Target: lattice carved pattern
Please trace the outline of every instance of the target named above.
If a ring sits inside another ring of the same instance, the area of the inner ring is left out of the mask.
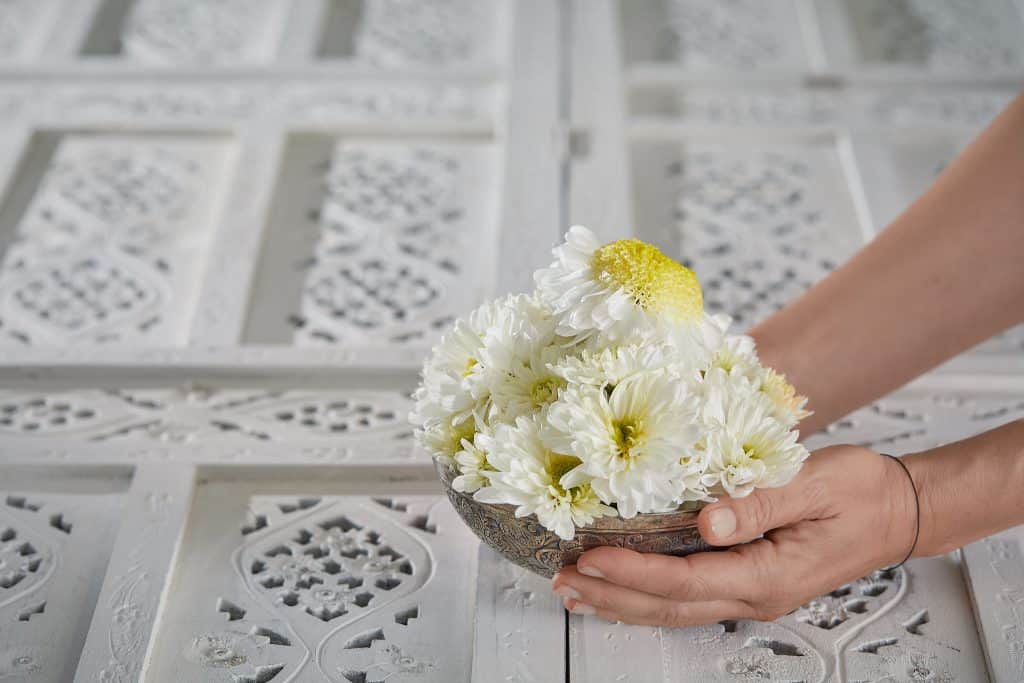
[[[284,3],[277,0],[137,0],[125,21],[122,33],[122,52],[126,58],[144,63],[175,64],[257,61],[271,55],[273,23]]]
[[[198,262],[209,236],[207,200],[201,196],[217,169],[216,144],[174,140],[150,142],[131,138],[70,136],[61,141],[50,166],[18,226],[18,239],[6,252],[0,268],[0,340],[7,343],[41,345],[125,343],[160,336],[165,344],[169,334],[180,339],[184,331],[183,291],[195,286]]]
[[[824,432],[807,438],[807,446],[812,449],[834,443],[854,443],[884,452],[898,454],[929,449],[983,432],[1024,416],[1024,398],[1009,396],[1001,398],[975,396],[953,392],[938,392],[933,395],[893,397],[879,401],[832,424]]]
[[[172,443],[193,443],[218,439],[253,442],[319,439],[334,442],[345,438],[406,441],[411,434],[405,418],[410,408],[409,398],[400,392],[376,391],[289,391],[222,389],[197,385],[188,385],[171,389],[88,391],[42,394],[0,392],[0,434],[7,438],[75,437],[95,441],[139,440]]]
[[[407,67],[427,65],[436,67],[455,66],[494,60],[493,49],[496,33],[493,23],[498,7],[492,1],[466,0],[437,0],[427,3],[416,0],[368,0],[364,7],[364,16],[355,38],[357,58],[380,67]]]
[[[428,681],[445,669],[429,646],[421,611],[423,593],[434,570],[428,546],[437,542],[437,530],[431,520],[433,499],[341,499],[260,497],[251,499],[248,517],[240,529],[243,543],[232,556],[241,587],[236,597],[217,599],[210,632],[196,634],[182,654],[186,660],[203,668],[210,681],[289,680],[306,675],[340,683],[394,683],[402,681]]]
[[[664,38],[677,61],[689,67],[752,68],[799,66],[805,61],[799,31],[793,32],[798,25],[795,6],[788,0],[766,4],[755,0],[669,0],[666,7],[667,19]]]
[[[677,193],[674,217],[678,257],[697,272],[703,286],[707,311],[731,314],[740,328],[748,327],[783,306],[828,273],[858,246],[858,236],[832,223],[817,181],[830,173],[818,155],[749,150],[742,156],[713,149],[694,149],[682,159],[670,162],[664,172]]]
[[[461,164],[456,154],[435,148],[339,143],[325,178],[326,196],[318,212],[321,235],[305,279],[300,312],[291,318],[298,344],[319,345],[373,339],[396,343],[418,342],[435,334],[452,319],[455,313],[447,295],[454,290],[463,271],[458,256],[460,245],[464,245],[464,217],[457,179]]]
[[[1021,19],[1007,3],[975,3],[968,0],[902,0],[895,2],[884,0],[848,0],[846,4],[863,41],[869,41],[873,58],[886,62],[916,64],[935,70],[977,72],[1020,67],[1023,55],[1018,33],[1022,26]],[[1006,23],[1016,21],[1016,30],[1005,31]]]

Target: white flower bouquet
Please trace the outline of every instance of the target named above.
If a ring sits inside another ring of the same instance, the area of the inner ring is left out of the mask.
[[[796,423],[806,415],[805,401],[781,375],[759,364],[752,338],[727,334],[728,318],[704,313],[700,286],[693,272],[642,241],[624,240],[602,245],[588,229],[575,225],[554,252],[555,262],[535,273],[536,291],[529,295],[508,296],[485,304],[453,325],[425,362],[412,416],[419,445],[457,474],[451,485],[481,502],[515,505],[517,518],[534,514],[541,525],[567,540],[596,517],[666,512],[711,501],[718,495],[744,496],[756,487],[784,486],[796,473],[809,452],[797,441]]]

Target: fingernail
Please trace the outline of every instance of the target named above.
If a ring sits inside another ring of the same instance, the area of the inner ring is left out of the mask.
[[[593,607],[584,603],[577,602],[571,610],[572,613],[585,616],[589,615],[593,615],[596,613],[596,609]]]
[[[577,570],[580,574],[591,577],[598,578],[604,578],[604,574],[600,570],[595,567],[589,565],[584,567],[578,567]]]
[[[716,537],[723,539],[730,537],[736,530],[737,526],[737,522],[735,514],[729,507],[722,507],[712,510],[709,514],[709,521],[712,533]]]
[[[554,593],[564,599],[580,599],[580,593],[572,587],[568,585],[564,585],[554,589]]]

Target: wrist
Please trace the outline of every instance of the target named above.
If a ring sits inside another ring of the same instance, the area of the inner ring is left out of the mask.
[[[919,526],[918,541],[912,557],[923,557],[946,554],[956,549],[958,545],[937,520],[935,505],[935,488],[932,484],[932,463],[925,453],[917,453],[904,456],[903,461],[911,475],[917,494],[917,502],[919,518]]]
[[[916,479],[908,463],[885,454],[879,454],[885,465],[884,474],[888,486],[883,488],[888,505],[887,527],[888,533],[884,545],[884,565],[889,566],[898,565],[914,557],[919,556],[921,512]]]

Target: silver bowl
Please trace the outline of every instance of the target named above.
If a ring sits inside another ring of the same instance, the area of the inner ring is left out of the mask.
[[[610,546],[630,549],[639,552],[680,556],[711,549],[700,536],[697,527],[697,511],[675,511],[667,513],[640,514],[631,519],[608,517],[596,519],[590,526],[578,527],[573,540],[564,540],[541,526],[535,516],[515,517],[515,506],[481,503],[470,495],[453,490],[451,482],[458,475],[442,462],[435,461],[437,471],[449,498],[461,518],[480,539],[507,559],[542,576],[550,578],[564,566],[574,564],[582,553],[595,547]]]

